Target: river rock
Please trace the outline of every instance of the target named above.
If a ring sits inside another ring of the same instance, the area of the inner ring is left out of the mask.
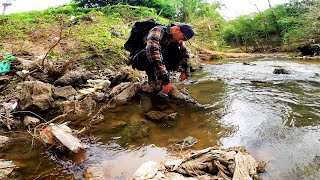
[[[287,70],[283,68],[275,68],[273,72],[273,74],[289,74],[291,73]]]
[[[114,87],[121,83],[126,82],[132,82],[133,80],[133,78],[128,71],[121,71],[119,72],[114,75],[110,77],[110,83],[111,81],[110,87]]]
[[[37,118],[30,116],[26,116],[25,115],[24,120],[23,122],[25,126],[29,126],[29,125],[33,126],[39,124],[40,122],[41,121]]]
[[[125,104],[135,96],[141,88],[141,84],[138,82],[134,82],[136,83],[132,83],[126,84],[122,83],[115,87],[113,89],[110,94],[111,98],[113,96],[112,100],[109,102],[107,107],[110,108],[114,108],[115,106]]]
[[[186,137],[185,139],[179,140],[173,139],[169,139],[170,144],[171,143],[174,143],[175,145],[180,147],[183,148],[189,148],[191,147],[199,141],[194,137],[190,136]]]
[[[62,99],[68,99],[68,98],[77,94],[77,91],[71,86],[66,86],[62,87],[54,87],[53,92],[53,98],[57,99],[61,98]]]
[[[105,99],[106,95],[105,93],[99,92],[94,92],[91,96],[93,100],[95,100],[97,102],[101,102]]]
[[[104,177],[104,173],[101,167],[97,167],[91,166],[92,167],[88,167],[84,172],[84,174],[83,174],[85,179],[88,180],[100,180],[105,179]]]
[[[149,137],[150,133],[150,129],[146,122],[145,121],[137,120],[133,120],[128,123],[128,124],[123,130],[121,133],[121,134],[122,139],[120,140],[124,142],[122,143],[126,143],[130,141],[136,141],[142,138],[146,138]]]
[[[0,147],[1,149],[5,146],[10,142],[10,138],[9,138],[5,136],[1,136],[0,134]]]
[[[115,121],[117,122],[112,122],[110,125],[110,130],[108,131],[114,132],[118,131],[124,128],[126,128],[124,127],[128,124],[126,122],[122,121]]]
[[[145,116],[146,118],[152,120],[150,121],[159,122],[170,121],[174,120],[177,114],[178,113],[167,113],[159,111],[151,111],[145,114]]]
[[[78,86],[82,84],[85,84],[88,79],[93,79],[94,77],[94,75],[92,73],[81,68],[78,68],[78,69],[67,72],[67,73],[54,82],[54,85],[57,86],[67,86],[69,85],[74,86]]]
[[[52,94],[53,96],[52,87],[53,87],[51,84],[45,83],[38,81],[25,81],[19,84],[21,90],[19,95],[18,98],[20,102],[19,101],[19,106],[21,110],[29,110],[37,113],[38,112],[42,112],[49,109],[53,101]]]
[[[53,106],[57,112],[58,113],[66,113],[72,110],[74,113],[74,118],[78,117],[85,118],[85,116],[83,115],[89,114],[92,112],[97,103],[90,97],[85,97],[84,99],[80,101],[76,100],[70,101],[58,100],[53,103]]]

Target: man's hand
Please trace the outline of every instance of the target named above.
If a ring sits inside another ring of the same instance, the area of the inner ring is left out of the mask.
[[[180,81],[185,81],[183,80],[187,79],[188,75],[187,77],[187,73],[183,72],[181,72],[180,77]]]
[[[171,91],[172,87],[172,85],[173,84],[169,83],[165,85],[163,85],[162,90],[163,93],[167,94]]]

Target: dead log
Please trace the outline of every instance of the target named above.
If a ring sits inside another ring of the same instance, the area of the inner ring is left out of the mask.
[[[259,165],[255,159],[247,153],[243,147],[239,147],[226,149],[212,147],[194,152],[188,155],[182,155],[186,158],[169,161],[164,163],[165,170],[158,169],[158,171],[164,175],[164,179],[170,179],[173,173],[180,175],[181,179],[186,179],[191,176],[198,179],[204,178],[209,179],[218,179],[247,180],[259,177],[257,169]],[[143,176],[144,168],[149,169],[142,165],[137,171],[139,171],[140,176]],[[157,174],[157,170],[154,169],[153,168],[154,174]],[[150,177],[151,180],[154,177]]]

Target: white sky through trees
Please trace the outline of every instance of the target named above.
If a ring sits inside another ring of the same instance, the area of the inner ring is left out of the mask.
[[[218,0],[223,4],[225,4],[225,7],[224,7],[220,10],[219,11],[223,17],[227,19],[227,20],[232,19],[240,15],[243,15],[248,14],[252,12],[259,12],[253,4],[256,4],[261,11],[265,10],[269,7],[268,2],[268,0]],[[39,10],[46,9],[49,7],[53,7],[67,3],[68,3],[72,0],[0,0],[0,5],[1,3],[10,1],[13,2],[11,6],[7,7],[6,12],[6,14],[29,11],[34,10]],[[271,2],[272,6],[289,2],[289,0],[271,0]],[[217,0],[207,0],[208,2],[212,2]],[[1,9],[3,8],[1,5]]]

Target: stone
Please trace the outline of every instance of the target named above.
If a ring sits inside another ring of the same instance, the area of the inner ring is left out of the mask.
[[[101,102],[105,99],[106,95],[104,93],[100,92],[94,92],[91,96],[93,99],[94,100],[97,102]]]
[[[7,145],[10,141],[10,138],[9,138],[5,136],[1,136],[0,134],[0,148],[2,148]]]
[[[136,141],[140,139],[149,137],[150,135],[150,129],[146,122],[145,121],[137,120],[133,120],[128,123],[128,124],[123,130],[121,133],[121,137],[122,137],[121,141],[122,143],[126,143],[130,141]]]
[[[68,98],[77,94],[77,91],[71,86],[66,86],[62,87],[54,87],[53,92],[53,98],[58,99],[68,99]]]
[[[19,106],[21,110],[28,110],[36,113],[38,112],[42,112],[48,110],[51,106],[52,101],[53,103],[53,99],[52,97],[53,93],[52,91],[53,87],[51,84],[45,83],[38,81],[25,81],[21,83],[18,84],[21,88],[20,93],[18,97],[19,101]]]
[[[147,113],[146,112],[145,117],[153,121],[157,122],[161,122],[170,120],[174,120],[177,114],[178,113],[166,113],[158,111],[151,111]]]
[[[24,120],[23,122],[25,126],[29,126],[29,125],[33,126],[39,124],[40,122],[41,121],[37,118],[30,116],[26,116],[25,115]]]
[[[287,70],[283,68],[275,68],[273,72],[273,74],[289,74],[291,73]]]
[[[85,179],[88,180],[98,180],[105,179],[104,174],[104,173],[101,167],[97,167],[91,166],[92,167],[88,167],[84,172],[84,174],[83,174]]]
[[[124,127],[128,124],[126,122],[122,121],[115,121],[117,122],[112,122],[110,125],[110,131],[113,132],[120,130],[124,128],[126,128]]]
[[[78,69],[67,72],[67,73],[54,82],[54,85],[57,86],[67,86],[69,85],[74,86],[78,86],[82,84],[85,84],[88,79],[93,79],[94,77],[94,75],[92,73],[81,68],[78,68]]]
[[[187,138],[181,140],[177,140],[169,139],[170,144],[171,143],[174,143],[175,145],[180,147],[183,148],[189,148],[191,147],[198,142],[197,139],[191,136],[190,136],[186,137]]]

